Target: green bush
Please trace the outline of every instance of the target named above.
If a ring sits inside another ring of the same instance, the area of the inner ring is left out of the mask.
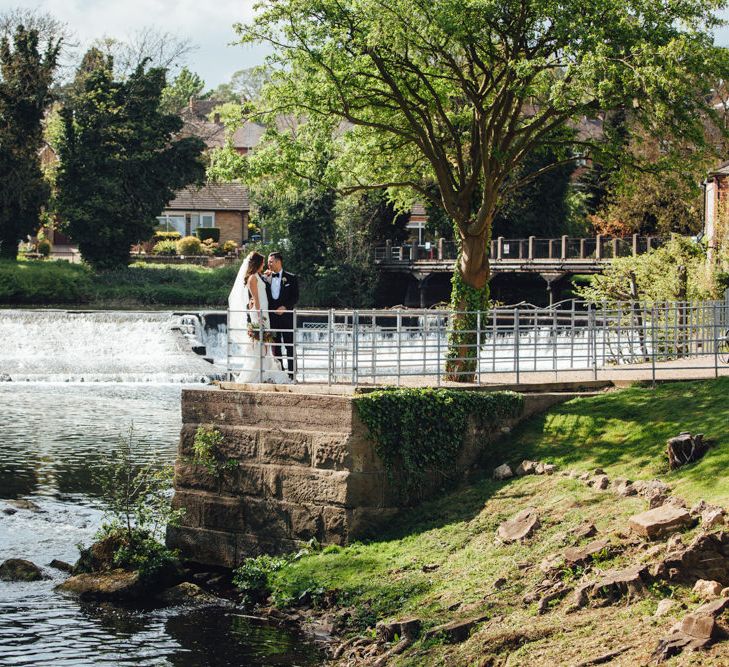
[[[52,249],[52,244],[48,239],[44,238],[38,241],[36,247],[38,253],[45,258],[49,257]]]
[[[155,255],[161,255],[172,256],[177,254],[177,241],[170,239],[158,241],[153,247],[152,252]]]
[[[222,244],[222,249],[225,254],[229,254],[233,253],[237,250],[239,246],[235,241],[231,240],[227,240]]]
[[[220,228],[213,227],[207,228],[203,227],[199,227],[195,230],[195,234],[198,239],[203,242],[211,238],[213,242],[218,243],[220,239],[220,235],[221,231]]]
[[[264,601],[271,593],[271,588],[269,580],[269,576],[284,567],[287,562],[286,558],[263,555],[258,557],[246,559],[240,567],[234,571],[233,583],[242,595],[242,603],[248,605]]]
[[[202,245],[199,238],[192,236],[188,236],[181,239],[177,242],[177,250],[180,255],[191,256],[202,255]]]
[[[169,240],[175,241],[179,240],[183,236],[177,231],[163,231],[159,230],[155,232],[152,240],[155,242]]]
[[[51,305],[64,304],[86,304],[93,298],[92,272],[84,266],[70,264],[66,262],[5,261],[0,263],[0,303],[5,304]]]
[[[453,464],[461,450],[469,419],[476,419],[478,427],[494,429],[506,420],[520,415],[523,408],[523,396],[512,392],[488,392],[426,388],[422,389],[381,389],[356,398],[355,403],[358,413],[375,443],[375,450],[382,460],[389,478],[406,497],[415,493],[430,472],[437,472],[447,476],[453,472]]]

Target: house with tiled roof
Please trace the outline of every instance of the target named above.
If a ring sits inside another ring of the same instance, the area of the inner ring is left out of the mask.
[[[202,186],[189,186],[177,192],[175,197],[167,206],[158,220],[161,228],[167,231],[177,231],[184,236],[193,235],[198,228],[215,227],[220,229],[220,243],[231,240],[239,244],[247,241],[250,206],[248,188],[238,183],[208,183]]]
[[[236,182],[224,183],[209,182],[201,187],[189,186],[177,192],[158,219],[162,228],[169,231],[178,231],[184,236],[194,234],[198,227],[216,227],[220,229],[220,243],[231,240],[239,244],[247,242],[250,211],[249,190],[245,185]],[[214,109],[221,104],[215,100],[199,100],[191,99],[189,104],[180,114],[184,124],[181,134],[185,136],[196,136],[204,141],[208,150],[223,147],[229,142],[238,153],[245,154],[259,143],[265,130],[263,126],[256,123],[247,122],[230,136]]]
[[[704,235],[708,245],[710,258],[712,258],[717,248],[718,236],[722,215],[726,220],[729,191],[729,161],[726,161],[709,173],[703,184],[704,190]]]

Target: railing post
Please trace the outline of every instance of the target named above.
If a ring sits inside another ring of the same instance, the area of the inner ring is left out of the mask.
[[[580,259],[585,259],[585,239],[581,237],[580,242]]]
[[[649,236],[647,236],[646,239],[646,250],[649,251],[652,249],[652,241],[653,237]]]
[[[518,258],[523,260],[524,256],[524,239],[519,239],[519,253]]]
[[[499,236],[497,240],[497,242],[496,259],[499,260],[503,259],[503,245],[504,237],[500,236]]]
[[[400,386],[401,382],[401,362],[402,340],[402,311],[398,309],[397,314],[396,324],[397,336],[397,386]]]
[[[652,385],[655,389],[656,383],[656,342],[655,327],[656,311],[655,304],[653,304],[651,310],[651,359],[652,381]]]
[[[443,260],[444,258],[444,240],[442,237],[438,239],[437,246],[437,254],[438,260]]]
[[[410,245],[409,252],[409,257],[410,261],[415,261],[417,248],[415,244],[414,243]]]
[[[391,261],[392,259],[392,241],[388,239],[388,240],[385,241],[385,257],[386,261]]]
[[[567,259],[567,255],[568,237],[567,235],[563,235],[561,238],[561,260],[564,260],[563,261]]]
[[[333,309],[329,309],[328,316],[328,385],[331,386],[332,382],[333,349]]]
[[[595,239],[596,243],[595,254],[595,258],[598,262],[603,259],[602,254],[603,256],[602,249],[602,234],[597,234]]]
[[[514,353],[516,384],[520,385],[520,348],[519,333],[520,329],[519,318],[519,309],[515,307],[514,312]]]
[[[638,255],[638,241],[639,237],[638,234],[633,234],[632,237],[632,256],[635,257]]]
[[[477,325],[476,323],[477,331],[476,353],[477,373],[477,383],[480,387],[481,381],[481,364],[480,360],[481,338],[481,313],[480,309],[477,313]]]
[[[528,259],[533,261],[534,257],[534,253],[535,237],[533,236],[529,236],[528,239]]]
[[[292,346],[293,376],[292,380],[295,384],[297,380],[298,365],[297,354],[296,334],[297,328],[297,311],[295,307],[292,312]]]
[[[398,257],[398,261],[403,261],[404,257],[404,250],[402,245],[400,245],[397,250]]]
[[[618,257],[619,249],[619,240],[616,236],[612,240],[612,257],[614,258]]]
[[[358,345],[359,341],[358,337],[359,321],[358,311],[354,309],[352,318],[353,334],[353,343],[352,366],[352,382],[355,387],[358,383]]]

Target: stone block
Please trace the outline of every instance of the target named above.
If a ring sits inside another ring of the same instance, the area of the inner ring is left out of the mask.
[[[349,507],[382,507],[399,503],[399,492],[388,483],[384,472],[367,473],[361,472],[359,473],[349,473],[346,479],[347,489],[345,505]]]
[[[304,503],[346,505],[348,498],[348,472],[309,470],[290,467],[279,475],[280,493],[282,499],[287,502]]]
[[[261,535],[267,538],[291,538],[291,529],[286,505],[278,501],[265,499],[248,498],[243,501],[244,519],[250,533]]]
[[[245,558],[255,557],[264,554],[268,554],[275,555],[289,553],[297,550],[304,546],[304,542],[292,539],[279,538],[273,539],[257,534],[246,533],[236,535],[236,550],[238,561],[235,566],[240,565]]]
[[[287,504],[286,506],[289,516],[291,534],[294,538],[306,541],[315,538],[320,541],[323,541],[324,529],[324,524],[322,514],[323,509],[321,506],[302,504]]]
[[[348,469],[353,470],[352,459],[349,449],[349,437],[344,434],[315,434],[312,439],[312,466],[323,469],[333,469],[337,470]]]
[[[219,478],[212,474],[202,465],[179,462],[175,465],[174,485],[175,489],[191,489],[218,492],[220,487],[220,482]]]
[[[204,499],[200,527],[210,530],[232,532],[243,532],[246,528],[243,503],[242,499],[225,496],[221,496],[207,495]]]
[[[181,525],[192,527],[200,526],[202,522],[204,501],[208,494],[204,493],[189,492],[181,490],[177,490],[174,495],[172,501],[172,507],[175,509],[185,509],[184,513],[181,519]]]
[[[258,447],[259,433],[258,429],[237,426],[235,427],[217,427],[223,437],[223,442],[220,448],[220,452],[224,457],[237,460],[241,462],[254,461],[258,458]]]
[[[382,535],[383,530],[397,514],[399,509],[391,507],[384,507],[382,508],[356,508],[347,511],[348,535],[348,540],[353,540],[369,538],[376,538]]]
[[[272,429],[261,434],[260,460],[265,463],[311,465],[311,434],[303,432],[292,431],[277,429]]]
[[[179,549],[185,558],[203,564],[216,565],[231,568],[237,566],[237,542],[235,533],[209,530],[184,526],[176,527],[169,526],[167,530],[167,546],[172,549]]]
[[[629,526],[636,533],[649,539],[665,536],[689,527],[693,521],[687,510],[670,505],[664,505],[633,516],[629,520]]]
[[[265,475],[266,471],[263,467],[256,465],[239,465],[236,474],[236,483],[235,492],[240,495],[245,496],[261,496],[266,495]]]
[[[349,527],[348,522],[348,510],[338,507],[333,507],[329,506],[322,508],[322,515],[324,534],[323,539],[323,543],[344,545],[347,540],[348,531]]]

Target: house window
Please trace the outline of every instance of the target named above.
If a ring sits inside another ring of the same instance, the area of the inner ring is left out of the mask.
[[[176,231],[183,235],[185,234],[186,221],[184,214],[164,214],[157,217],[158,224],[161,231],[168,231],[166,232]]]
[[[199,227],[207,228],[214,227],[215,219],[215,213],[194,213],[188,214],[189,226],[188,234],[194,234],[195,230]]]

